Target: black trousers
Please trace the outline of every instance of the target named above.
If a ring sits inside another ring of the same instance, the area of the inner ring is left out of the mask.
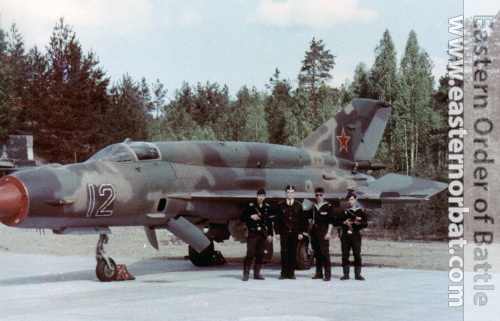
[[[290,277],[294,276],[295,266],[295,254],[297,250],[298,238],[298,233],[284,233],[280,236],[281,254],[281,277]]]
[[[361,234],[354,232],[353,234],[349,234],[346,232],[342,234],[341,240],[342,260],[342,267],[349,267],[349,262],[350,250],[352,249],[353,254],[354,258],[354,267],[361,267],[362,263],[361,256]]]
[[[267,240],[267,237],[261,233],[257,233],[249,232],[247,240],[247,251],[245,259],[243,264],[251,265],[255,256],[255,264],[262,264],[265,249]]]
[[[322,274],[322,269],[323,267],[326,275],[331,275],[331,262],[329,250],[329,240],[325,240],[324,237],[328,230],[327,228],[313,228],[311,235],[311,241],[316,261],[316,274]]]

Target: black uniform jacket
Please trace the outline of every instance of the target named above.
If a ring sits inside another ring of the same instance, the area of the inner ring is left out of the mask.
[[[361,222],[361,224],[357,225],[353,223],[352,225],[353,229],[353,233],[359,233],[360,230],[367,227],[368,225],[367,218],[365,213],[363,209],[359,207],[355,209],[351,208],[347,208],[342,216],[338,217],[337,221],[339,226],[341,226],[343,230],[343,233],[347,233],[348,229],[347,225],[343,224],[346,220],[350,219],[354,222],[356,220]]]
[[[276,234],[281,234],[294,233],[299,234],[307,231],[307,217],[302,208],[302,204],[295,199],[291,206],[288,205],[286,200],[280,202],[278,206],[278,210],[276,215],[275,226],[275,230]]]
[[[250,202],[246,207],[241,216],[240,219],[247,224],[248,230],[251,232],[265,232],[269,235],[273,236],[272,221],[275,216],[272,207],[268,203],[264,202],[261,208],[256,202]],[[251,215],[255,214],[259,215],[260,219],[256,221],[251,219]]]
[[[318,209],[315,203],[308,212],[308,219],[312,220],[312,227],[316,229],[316,228],[321,229],[327,229],[329,224],[335,224],[334,209],[333,205],[327,202],[323,202],[323,204]]]

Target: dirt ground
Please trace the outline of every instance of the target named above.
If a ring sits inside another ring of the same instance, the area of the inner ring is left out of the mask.
[[[403,242],[370,239],[366,236],[363,240],[362,251],[363,265],[366,266],[429,270],[448,270],[448,242],[407,241]],[[99,235],[54,235],[51,230],[40,231],[3,227],[3,225],[0,229],[0,252],[42,254],[66,256],[82,256],[95,257],[95,249]],[[109,242],[105,247],[105,252],[113,258],[168,259],[186,259],[189,247],[166,230],[158,230],[157,234],[161,250],[156,251],[148,242],[142,227],[121,227],[112,229]],[[228,262],[243,262],[247,245],[231,239],[222,243],[215,243],[215,249],[221,252]],[[330,250],[333,266],[340,266],[341,257],[340,252],[340,240],[336,237],[330,242]],[[271,264],[279,264],[279,242],[274,239],[274,255]]]

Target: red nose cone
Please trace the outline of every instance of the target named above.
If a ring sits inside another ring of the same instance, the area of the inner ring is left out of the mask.
[[[27,192],[22,182],[16,177],[8,175],[0,179],[0,221],[6,225],[11,226],[17,226],[21,224],[26,217],[28,210],[28,204],[29,204]]]

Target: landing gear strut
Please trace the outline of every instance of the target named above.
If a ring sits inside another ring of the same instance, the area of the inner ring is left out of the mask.
[[[117,271],[117,267],[113,259],[106,254],[104,250],[104,245],[108,243],[109,237],[105,234],[101,234],[96,248],[96,257],[97,263],[96,270],[96,274],[98,278],[101,282],[108,282],[113,280]]]

